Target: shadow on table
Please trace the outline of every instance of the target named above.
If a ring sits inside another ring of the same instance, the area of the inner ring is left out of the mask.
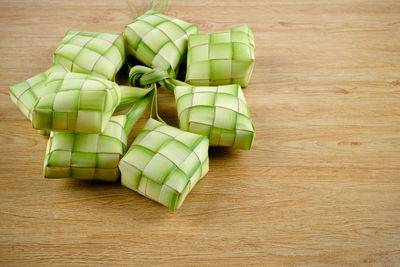
[[[115,183],[110,183],[98,181],[90,181],[70,179],[59,181],[62,193],[69,200],[55,205],[62,205],[67,208],[78,210],[77,216],[83,216],[86,214],[94,214],[102,219],[121,223],[126,222],[144,222],[147,224],[159,224],[167,221],[179,219],[189,221],[195,225],[206,225],[213,222],[213,216],[209,215],[220,211],[230,206],[225,197],[230,194],[238,179],[231,179],[228,173],[223,178],[221,168],[235,168],[235,162],[240,152],[227,148],[217,147],[210,147],[209,153],[210,159],[210,172],[204,177],[199,182],[188,196],[180,209],[173,211],[131,190],[121,186],[119,182]]]

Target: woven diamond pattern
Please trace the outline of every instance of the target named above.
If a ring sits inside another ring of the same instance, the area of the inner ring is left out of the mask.
[[[125,57],[124,41],[121,34],[97,33],[90,32],[68,31],[61,43],[56,50],[53,57],[54,64],[58,64],[65,67],[70,71],[79,73],[90,74],[111,80],[114,80],[116,74],[123,64]]]
[[[254,66],[255,55],[254,54],[254,37],[251,30],[248,26],[242,26],[227,31],[223,31],[210,34],[193,34],[189,36],[188,46],[187,63],[186,82],[192,85],[204,85],[202,86],[214,85],[239,84],[244,87],[247,86]]]
[[[47,93],[39,98],[35,104],[32,114],[32,123],[34,128],[39,129],[46,129],[62,131],[66,130],[87,133],[99,133],[103,132],[112,114],[120,101],[121,94],[120,89],[117,84],[108,80],[84,74],[73,73],[69,72],[65,73],[56,72],[50,74],[46,82],[41,85],[41,90],[46,90]]]
[[[190,34],[197,33],[198,27],[194,25],[150,10],[126,26],[123,34],[127,44],[126,48],[128,52],[149,67],[156,67],[168,71],[171,77],[175,77],[180,62],[187,49],[187,39]]]
[[[181,129],[209,137],[210,146],[230,146],[243,149],[250,149],[254,138],[255,132],[241,87],[237,84],[232,85],[214,86],[177,86],[174,91],[177,105],[177,110]]]
[[[209,164],[208,153],[208,139],[203,136],[183,131],[174,127],[169,126],[153,119],[149,119],[144,128],[139,134],[125,155],[121,160],[119,165],[121,172],[121,184],[159,203],[168,207],[173,210],[180,207],[187,195],[195,185],[208,171]]]
[[[40,85],[45,82],[49,74],[53,72],[66,72],[65,68],[58,65],[54,65],[45,71],[28,79],[25,81],[10,86],[10,91],[9,91],[11,99],[17,106],[27,119],[31,119],[31,114],[35,104],[39,98],[43,95],[47,93]]]
[[[70,178],[94,180],[101,180],[110,182],[114,182],[119,179],[120,173],[118,167],[119,160],[126,150],[127,138],[124,128],[126,121],[126,115],[120,115],[118,116],[113,116],[106,126],[105,131],[101,134],[70,133],[62,132],[51,132],[50,138],[48,142],[44,165],[44,176],[47,178]]]

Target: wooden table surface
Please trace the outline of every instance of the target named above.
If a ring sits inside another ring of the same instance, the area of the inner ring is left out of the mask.
[[[0,0],[0,265],[32,266],[96,264],[113,265],[235,265],[372,266],[400,266],[400,1],[372,0],[277,1],[204,0],[192,1],[175,0],[170,3],[168,14],[199,25],[201,32],[210,32],[247,24],[254,30],[256,45],[256,64],[250,85],[244,90],[257,131],[253,149],[249,151],[215,148],[210,149],[210,170],[189,195],[181,209],[174,212],[119,185],[71,180],[45,180],[41,174],[47,139],[37,134],[8,96],[8,86],[41,72],[51,64],[53,52],[68,29],[119,33],[132,17],[125,1],[8,1]],[[173,126],[177,121],[173,95],[162,89],[159,98],[161,114]]]

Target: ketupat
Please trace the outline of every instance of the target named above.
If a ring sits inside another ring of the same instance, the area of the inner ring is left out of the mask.
[[[116,182],[120,176],[118,165],[120,159],[126,151],[127,139],[135,123],[149,107],[153,96],[151,92],[147,96],[137,101],[126,115],[118,115],[111,118],[102,134],[69,133],[63,132],[51,132],[50,138],[48,142],[44,164],[44,176],[47,178],[69,178],[99,180],[111,182]]]
[[[116,73],[120,70],[125,60],[125,53],[124,40],[121,34],[117,34],[90,32],[82,32],[69,30],[60,44],[54,53],[53,60],[54,64],[58,64],[65,67],[68,71],[86,74],[90,74],[114,81]]]
[[[250,149],[255,135],[255,129],[250,117],[245,98],[242,90],[239,84],[216,86],[192,86],[175,79],[170,79],[165,71],[150,68],[142,66],[134,66],[130,71],[130,83],[135,86],[146,85],[152,82],[157,82],[174,92],[177,105],[177,111],[179,119],[179,125],[181,129],[191,132],[207,136],[210,140],[210,146],[230,146],[243,149]]]
[[[187,50],[187,39],[190,34],[197,33],[198,27],[192,24],[150,10],[126,26],[123,34],[126,42],[126,48],[127,52],[135,57],[149,67],[157,67],[163,70],[167,70],[171,77],[175,77],[180,63]]]
[[[10,86],[9,91],[10,97],[13,103],[18,107],[25,117],[32,121],[32,112],[38,100],[45,94],[49,93],[46,87],[40,86],[45,83],[48,78],[48,75],[54,72],[68,72],[65,68],[59,65],[54,65],[45,71],[26,80]],[[119,86],[121,91],[121,99],[120,104],[116,107],[115,111],[120,111],[129,107],[136,101],[144,96],[148,93],[150,89],[145,89],[137,87],[123,86]],[[38,132],[43,135],[48,135],[51,131],[48,129],[43,129]]]
[[[47,79],[48,75],[53,72],[66,72],[67,70],[63,67],[59,65],[54,65],[43,72],[32,77],[24,81],[10,86],[9,91],[10,97],[13,103],[18,107],[25,117],[31,120],[31,114],[35,104],[40,97],[48,92],[39,86],[44,83]]]
[[[209,165],[208,152],[208,139],[204,136],[183,131],[179,129],[150,118],[143,129],[136,138],[126,154],[121,160],[119,164],[121,175],[121,184],[173,210],[179,208],[182,204],[187,195],[201,178],[208,172]]]
[[[251,30],[248,26],[241,26],[230,30],[222,31],[209,34],[193,34],[189,36],[188,44],[187,63],[186,82],[192,85],[199,85],[203,86],[214,85],[239,84],[244,87],[248,85],[254,65],[255,56],[254,51],[254,37]]]
[[[177,110],[180,128],[187,131],[207,136],[210,142],[210,146],[231,146],[236,148],[247,149],[251,148],[255,133],[255,129],[250,117],[246,102],[241,87],[237,84],[231,85],[213,86],[176,86],[174,92],[177,105]]]
[[[49,75],[47,80],[41,86],[47,93],[38,99],[32,112],[32,124],[35,129],[46,129],[60,131],[74,131],[88,133],[99,133],[103,132],[107,124],[115,109],[120,104],[121,94],[119,86],[115,83],[105,79],[85,74],[73,73],[69,72],[65,73],[56,72]]]

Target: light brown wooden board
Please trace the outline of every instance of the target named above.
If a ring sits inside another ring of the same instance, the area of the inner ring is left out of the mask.
[[[173,212],[121,186],[70,180],[47,180],[42,177],[42,167],[47,139],[37,134],[8,97],[8,86],[39,73],[51,64],[53,52],[68,29],[89,31],[120,32],[131,16],[125,1],[2,1],[0,9],[0,265],[29,265],[46,266],[56,264],[121,265],[126,264],[211,265],[302,265],[306,266],[343,265],[400,266],[400,1],[372,0],[280,1],[177,1],[171,2],[168,14],[199,25],[201,32],[210,32],[247,24],[254,30],[256,45],[256,64],[250,85],[244,90],[257,131],[253,149],[249,151],[214,148],[210,149],[210,172],[195,188],[178,211]],[[173,125],[177,123],[174,97],[166,91],[161,91],[159,100],[162,118]]]

